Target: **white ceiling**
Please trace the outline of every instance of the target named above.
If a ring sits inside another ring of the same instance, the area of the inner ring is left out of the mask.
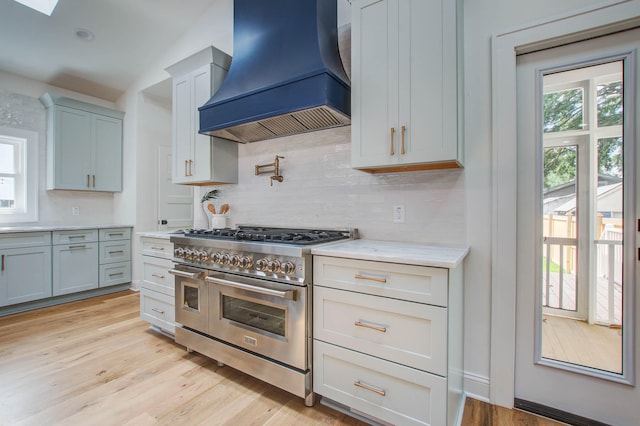
[[[0,70],[8,72],[63,88],[114,102],[148,67],[163,51],[185,32],[215,0],[60,0],[53,14],[49,17],[12,0],[0,0]],[[88,29],[96,35],[93,41],[85,41],[75,37],[76,28]]]

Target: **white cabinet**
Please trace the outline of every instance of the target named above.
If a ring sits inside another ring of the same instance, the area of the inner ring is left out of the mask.
[[[462,149],[459,145],[457,133],[458,124],[457,21],[457,1],[439,0],[353,0],[352,8],[352,167],[373,173],[382,172],[462,167]]]
[[[98,288],[99,284],[99,278],[98,261],[99,257],[98,242],[98,230],[74,230],[70,231],[53,231],[53,255],[52,259],[53,269],[53,297]]]
[[[226,76],[231,58],[213,47],[209,47],[168,68],[173,80],[173,133],[172,137],[173,155],[173,183],[186,184],[216,184],[237,182],[237,143],[199,134],[199,115],[198,108],[206,103],[221,84]]]
[[[0,235],[0,306],[6,306],[46,298],[52,296],[51,273],[51,232],[35,232],[33,233],[16,233]]]
[[[175,291],[173,275],[169,274],[168,270],[173,268],[173,245],[168,239],[148,237],[141,237],[143,279],[140,291],[140,317],[169,334],[175,334],[175,303],[174,299]]]
[[[81,190],[115,192],[122,192],[122,120],[125,113],[122,112],[55,95],[46,92],[40,99],[47,109],[47,189]]]
[[[462,267],[458,266],[452,269],[326,256],[314,256],[313,298],[314,302],[313,321],[314,347],[313,352],[313,374],[314,392],[322,396],[325,403],[345,412],[358,412],[375,419],[394,424],[435,425],[451,425],[456,423],[462,399]]]

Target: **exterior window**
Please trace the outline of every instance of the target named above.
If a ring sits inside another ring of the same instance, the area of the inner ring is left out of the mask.
[[[37,144],[37,133],[24,130],[0,127],[0,223],[37,221],[37,157],[38,153]]]

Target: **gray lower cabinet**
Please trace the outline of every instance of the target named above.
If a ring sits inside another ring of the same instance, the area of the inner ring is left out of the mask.
[[[6,306],[46,298],[52,296],[51,275],[51,234],[47,232],[39,232],[37,233],[27,233],[5,234],[0,236],[0,306]]]
[[[53,295],[56,296],[98,288],[99,282],[98,260],[99,256],[98,243],[98,230],[76,230],[72,231],[53,231]]]
[[[111,228],[109,229],[100,229],[99,234],[99,288],[125,283],[131,281],[131,228]]]

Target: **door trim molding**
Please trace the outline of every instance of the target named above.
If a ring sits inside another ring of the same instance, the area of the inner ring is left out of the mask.
[[[517,138],[516,113],[516,54],[526,53],[545,48],[554,47],[631,28],[640,25],[638,10],[640,0],[606,1],[575,11],[568,15],[551,18],[541,22],[495,34],[491,39],[492,72],[492,197],[491,308],[490,398],[492,403],[509,408],[513,408],[515,392],[515,358],[516,246],[517,224],[516,216],[517,188],[517,152],[515,142]]]

